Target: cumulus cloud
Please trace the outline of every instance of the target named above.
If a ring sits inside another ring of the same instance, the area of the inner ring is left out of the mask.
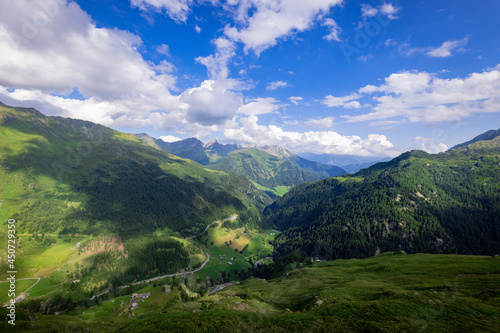
[[[179,138],[171,135],[166,135],[168,136],[160,136],[159,139],[167,143],[177,142],[183,140]]]
[[[415,137],[414,140],[419,146],[421,150],[423,150],[429,153],[434,154],[440,153],[445,151],[449,149],[448,148],[445,144],[441,142],[436,142],[435,138]]]
[[[290,84],[284,81],[273,81],[275,82],[271,82],[267,85],[266,90],[272,91],[277,89],[280,88],[286,87],[290,86]]]
[[[299,132],[285,131],[281,128],[275,125],[270,125],[266,126],[258,124],[258,118],[255,114],[247,117],[239,119],[241,126],[233,128],[228,128],[223,132],[226,139],[243,144],[270,145],[279,145],[298,153],[303,152],[310,152],[318,154],[343,154],[365,156],[395,156],[402,152],[394,148],[393,144],[383,135],[373,134],[368,135],[366,139],[356,136],[344,136],[333,131],[309,131],[303,133]]]
[[[430,50],[427,54],[432,57],[438,57],[442,58],[449,57],[452,55],[452,51],[453,51],[462,47],[466,45],[468,41],[467,37],[461,40],[452,40],[444,42],[440,47],[436,48]]]
[[[146,11],[155,10],[163,11],[167,15],[173,20],[177,22],[185,22],[191,10],[191,7],[195,1],[191,0],[130,0],[130,2],[133,6],[137,7],[142,10]]]
[[[225,35],[235,41],[243,42],[245,51],[252,50],[258,55],[263,51],[268,48],[275,45],[279,39],[288,37],[295,33],[305,31],[311,28],[312,24],[330,11],[332,7],[343,4],[343,0],[312,0],[308,1],[298,0],[278,1],[280,0],[250,0],[242,1],[230,0],[225,4],[226,9],[234,15],[237,24],[233,26],[228,24],[224,30]]]
[[[441,79],[435,74],[425,72],[405,71],[393,74],[386,78],[384,84],[377,86],[370,85],[360,89],[358,93],[371,95],[376,104],[370,113],[352,116],[348,115],[342,116],[352,122],[380,120],[401,117],[411,122],[422,122],[457,121],[477,113],[491,113],[500,111],[500,64],[494,68],[486,70],[480,73],[473,73],[465,78]]]
[[[134,91],[146,94],[162,94],[169,97],[168,87],[173,85],[175,78],[167,75],[157,75],[154,68],[142,58],[136,49],[142,42],[138,37],[125,31],[97,28],[75,2],[57,1],[57,12],[52,18],[45,13],[42,6],[26,0],[3,1],[0,19],[0,86],[16,88],[32,88],[48,92],[71,93],[76,86],[83,96],[106,100],[122,98]],[[38,28],[26,18],[34,18],[45,15],[46,20],[44,25]],[[31,34],[23,33],[31,24],[34,28]]]
[[[356,100],[362,97],[361,95],[357,94],[353,94],[341,97],[337,97],[330,95],[326,96],[322,102],[322,104],[323,104],[329,107],[338,107],[351,108],[349,109],[356,108],[360,108],[361,104],[357,101]]]
[[[180,95],[179,100],[187,118],[187,120],[204,125],[220,125],[233,118],[237,113],[240,107],[243,106],[243,98],[241,94],[229,89],[233,86],[226,81],[205,80],[200,87],[192,88],[187,90]]]

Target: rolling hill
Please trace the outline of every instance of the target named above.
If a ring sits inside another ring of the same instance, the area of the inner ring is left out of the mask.
[[[429,253],[500,254],[500,137],[491,140],[481,141],[437,155],[431,155],[421,151],[407,152],[388,162],[380,163],[352,175],[327,179],[310,184],[303,184],[293,189],[266,209],[265,213],[275,225],[284,231],[275,242],[276,250],[282,255],[296,253],[328,259],[369,257],[381,251],[403,250],[409,253],[425,252]]]

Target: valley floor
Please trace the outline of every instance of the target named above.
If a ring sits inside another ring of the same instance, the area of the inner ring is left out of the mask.
[[[376,257],[364,259],[339,260],[289,266],[283,276],[270,280],[252,278],[236,283],[228,283],[210,288],[200,294],[192,293],[184,284],[174,285],[167,281],[155,281],[134,292],[140,296],[150,292],[146,298],[137,300],[137,306],[132,308],[131,295],[127,295],[106,299],[91,307],[79,307],[58,315],[35,315],[34,321],[24,319],[17,322],[15,331],[67,331],[86,330],[92,332],[120,331],[125,332],[341,332],[500,332],[500,257],[473,256],[388,253],[383,253]],[[2,322],[0,330],[12,329]]]

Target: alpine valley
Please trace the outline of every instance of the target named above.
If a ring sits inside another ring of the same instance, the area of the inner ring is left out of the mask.
[[[46,116],[32,108],[14,108],[0,103],[0,245],[1,253],[0,286],[1,318],[7,318],[10,304],[15,304],[16,326],[0,321],[0,331],[69,332],[431,332],[498,332],[500,323],[500,130],[488,132],[438,155],[415,150],[357,171],[307,160],[279,146],[242,146],[214,141],[205,144],[194,138],[168,143],[145,134],[130,135],[86,121]],[[16,268],[16,302],[10,303],[8,276]],[[16,258],[9,257],[9,239],[15,239]],[[10,221],[15,221],[15,238],[8,232]]]

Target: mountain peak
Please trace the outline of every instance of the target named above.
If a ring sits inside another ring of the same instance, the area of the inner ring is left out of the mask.
[[[477,136],[473,139],[464,143],[456,145],[449,150],[451,150],[463,147],[469,145],[478,141],[483,141],[492,140],[500,136],[500,129],[496,130],[490,130],[484,133]]]
[[[279,158],[285,158],[295,156],[292,152],[280,146],[274,145],[270,145],[272,146],[266,146],[258,147],[262,150],[265,151],[270,154]]]
[[[204,145],[205,148],[209,148],[220,145],[217,140],[218,139],[214,139],[210,141]]]

